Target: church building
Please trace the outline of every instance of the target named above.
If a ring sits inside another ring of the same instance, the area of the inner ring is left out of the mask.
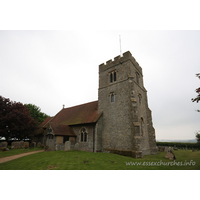
[[[155,135],[155,130],[152,123],[151,111],[148,106],[147,92],[143,84],[143,76],[142,69],[136,61],[129,51],[123,54],[123,56],[118,56],[104,64],[99,65],[99,78],[98,101],[88,103],[68,108],[64,108],[57,113],[54,117],[47,118],[40,126],[40,130],[36,138],[51,149],[54,150],[62,150],[65,142],[70,140],[72,149],[76,142],[79,143],[79,150],[94,152],[108,152],[131,156],[137,158],[145,156],[143,155],[157,154]]]

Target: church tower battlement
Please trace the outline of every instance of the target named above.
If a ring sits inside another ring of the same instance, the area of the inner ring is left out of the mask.
[[[128,50],[121,56],[114,57],[114,60],[109,60],[104,64],[99,65],[99,79],[98,102],[98,110],[103,111],[102,122],[103,123],[102,130],[102,146],[103,150],[107,150],[113,152],[124,152],[136,157],[141,157],[144,155],[153,154],[157,153],[155,138],[155,132],[152,121],[151,111],[148,107],[147,92],[144,86],[142,69]]]

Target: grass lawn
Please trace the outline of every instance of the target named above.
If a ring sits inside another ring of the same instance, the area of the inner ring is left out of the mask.
[[[0,164],[0,169],[3,170],[58,170],[200,170],[200,151],[195,152],[189,151],[174,151],[176,158],[175,163],[165,158],[165,153],[160,151],[158,155],[152,155],[144,156],[143,159],[137,159],[109,153],[96,153],[80,151],[74,151],[72,150],[67,152],[61,151],[57,151],[43,152],[30,155],[23,157],[7,162]],[[157,162],[156,166],[149,166],[149,163],[155,165],[156,161]],[[186,166],[176,166],[181,164]],[[159,161],[162,161],[159,165]],[[145,166],[147,162],[148,166]],[[191,159],[193,161],[190,163]],[[138,165],[135,163],[138,162]],[[134,165],[132,165],[134,161]]]
[[[4,157],[11,156],[24,153],[33,151],[42,150],[42,148],[36,147],[33,149],[27,149],[25,152],[25,150],[21,148],[22,149],[11,149],[8,151],[0,151],[0,158]]]

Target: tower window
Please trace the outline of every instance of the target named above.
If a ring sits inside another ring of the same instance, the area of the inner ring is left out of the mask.
[[[142,98],[141,94],[138,95],[139,99],[139,103],[141,104]]]
[[[140,73],[136,72],[136,81],[139,85],[139,74]]]
[[[114,74],[114,83],[116,80],[116,72],[114,72],[113,76]]]
[[[113,81],[113,76],[111,72],[110,77],[110,83],[114,82]]]
[[[116,82],[117,78],[116,71],[112,71],[114,72],[109,73],[110,81],[110,83],[115,82]]]
[[[144,122],[142,117],[140,122],[141,130],[141,136],[143,136],[143,128]]]
[[[114,93],[111,93],[111,102],[114,102],[115,101],[115,97]]]

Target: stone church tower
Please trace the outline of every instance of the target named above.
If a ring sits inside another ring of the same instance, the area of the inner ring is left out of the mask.
[[[103,111],[102,122],[102,150],[107,150],[111,152],[132,156],[137,158],[150,154],[157,154],[157,151],[155,137],[155,131],[152,122],[151,111],[148,107],[147,92],[143,84],[143,76],[142,69],[136,61],[129,51],[124,53],[122,57],[118,56],[114,58],[114,61],[110,60],[104,64],[99,65],[99,80],[98,103],[98,112]]]

